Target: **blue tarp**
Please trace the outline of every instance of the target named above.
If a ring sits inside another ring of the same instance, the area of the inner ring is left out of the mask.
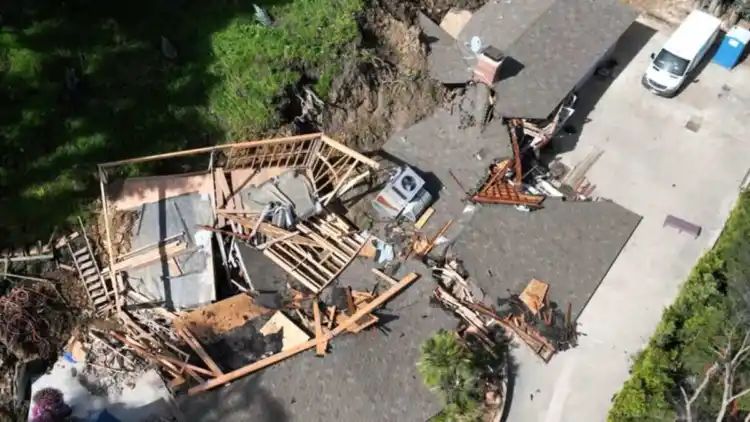
[[[713,58],[713,62],[728,69],[732,69],[740,60],[747,45],[750,41],[750,31],[735,26],[729,31],[723,39],[719,48]]]

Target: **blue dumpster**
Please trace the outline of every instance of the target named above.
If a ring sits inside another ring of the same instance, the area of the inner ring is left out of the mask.
[[[718,50],[713,58],[713,62],[728,69],[731,69],[739,62],[746,47],[750,41],[750,32],[746,29],[735,26],[724,37]]]

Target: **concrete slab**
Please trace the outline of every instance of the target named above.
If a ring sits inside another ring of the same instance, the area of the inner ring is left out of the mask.
[[[180,272],[175,274],[165,262],[158,262],[128,272],[127,280],[130,286],[147,296],[166,303],[177,308],[189,308],[209,303],[216,299],[212,245],[212,232],[199,229],[197,225],[211,225],[213,221],[213,213],[209,195],[193,193],[142,205],[138,221],[134,224],[131,241],[133,250],[153,244],[184,232],[188,239],[188,251],[176,257]]]
[[[738,187],[749,166],[750,144],[744,138],[746,124],[750,115],[750,65],[746,62],[731,72],[710,63],[684,92],[674,99],[656,97],[641,87],[640,78],[649,61],[649,55],[663,44],[669,35],[661,32],[654,35],[612,82],[594,79],[585,86],[579,96],[578,110],[571,123],[578,126],[578,135],[553,142],[565,163],[573,166],[597,147],[605,152],[586,176],[597,188],[595,194],[610,198],[644,217],[642,221],[578,320],[582,335],[578,347],[556,356],[545,366],[521,347],[515,351],[518,368],[508,421],[605,421],[613,396],[627,378],[632,356],[644,346],[658,323],[665,307],[672,303],[682,283],[698,258],[710,248],[720,232],[738,194]],[[673,214],[702,226],[704,232],[697,238],[661,226],[666,214]],[[641,45],[639,41],[626,38],[614,53],[615,57]],[[700,131],[687,130],[684,124],[694,116],[702,116]]]

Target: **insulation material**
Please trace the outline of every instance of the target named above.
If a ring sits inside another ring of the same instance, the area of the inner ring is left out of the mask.
[[[283,336],[282,343],[282,347],[281,351],[286,351],[310,339],[310,337],[291,320],[278,310],[260,330],[263,335],[266,336],[281,332]]]
[[[292,209],[296,218],[305,219],[320,212],[322,208],[314,193],[314,189],[307,177],[295,170],[289,170],[269,180],[256,187],[254,186],[243,189],[241,194],[244,208],[253,213],[260,213],[268,207],[274,208],[274,205]]]

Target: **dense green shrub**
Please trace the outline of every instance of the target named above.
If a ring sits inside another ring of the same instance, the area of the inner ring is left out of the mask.
[[[492,353],[482,346],[471,347],[453,332],[441,330],[423,343],[419,360],[417,366],[425,384],[440,395],[444,405],[442,411],[431,420],[435,422],[473,422],[481,420],[483,413],[483,385],[486,380],[498,380],[508,356],[507,339],[503,337],[496,339],[497,343]]]
[[[724,345],[730,327],[745,323],[750,310],[748,305],[750,272],[750,193],[743,193],[739,200],[714,248],[699,261],[683,286],[674,304],[667,309],[648,346],[635,358],[630,378],[617,395],[609,415],[609,421],[673,420],[682,401],[679,388],[695,378],[701,378],[705,370],[715,359],[714,347]],[[715,388],[709,387],[697,405],[696,414],[710,415],[716,408],[720,399]],[[750,368],[742,368],[741,378],[750,378]],[[750,402],[747,398],[740,403],[741,408],[748,408]]]

